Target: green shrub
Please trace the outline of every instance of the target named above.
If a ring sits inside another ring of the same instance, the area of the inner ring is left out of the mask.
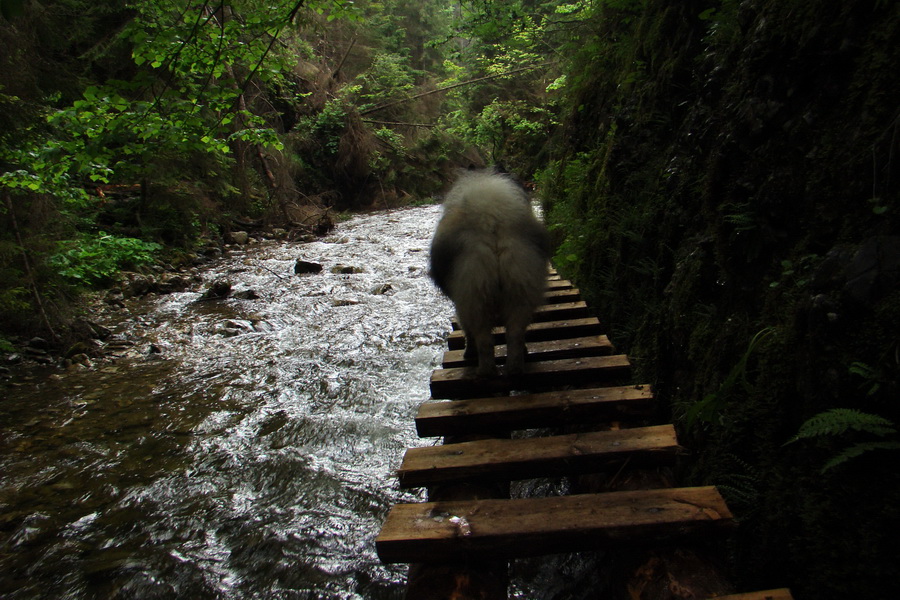
[[[135,267],[152,262],[156,251],[161,249],[161,245],[134,238],[118,237],[100,232],[95,236],[85,235],[79,240],[60,242],[60,252],[51,256],[49,261],[59,274],[73,282],[92,286],[107,282],[123,269]]]

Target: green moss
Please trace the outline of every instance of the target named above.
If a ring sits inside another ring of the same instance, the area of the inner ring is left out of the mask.
[[[606,8],[597,39],[585,40],[573,56],[574,84],[552,162],[541,176],[547,219],[557,239],[556,265],[577,283],[607,325],[613,342],[637,362],[636,377],[654,384],[664,416],[672,416],[694,458],[685,468],[685,483],[721,484],[744,526],[734,541],[734,566],[745,588],[791,586],[800,598],[890,597],[890,570],[899,557],[884,531],[896,523],[900,481],[888,467],[891,451],[870,451],[822,475],[821,467],[845,446],[848,440],[819,440],[783,446],[808,418],[831,408],[855,408],[900,423],[897,405],[900,326],[900,294],[884,251],[871,287],[852,285],[853,258],[877,237],[900,230],[900,214],[893,208],[900,191],[888,172],[900,86],[889,65],[900,63],[900,5],[861,2],[717,2],[693,14],[690,5],[659,0],[645,3],[637,15]],[[688,422],[684,416],[704,398],[714,398],[708,418]],[[748,356],[749,341],[763,329],[773,333]]]

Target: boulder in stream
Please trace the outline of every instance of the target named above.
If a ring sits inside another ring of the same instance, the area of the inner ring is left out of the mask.
[[[233,293],[232,297],[236,299],[247,300],[252,300],[259,299],[259,294],[255,290],[250,289]]]
[[[347,275],[363,273],[365,270],[359,267],[348,265],[338,264],[331,269],[332,274],[342,274]]]
[[[213,282],[210,286],[201,296],[197,301],[198,302],[220,300],[230,296],[232,289],[232,285],[230,281],[222,279]]]
[[[244,231],[232,231],[228,236],[228,240],[232,243],[239,245],[244,245],[248,244],[250,239],[248,232]]]
[[[314,273],[320,273],[323,268],[321,264],[300,259],[297,259],[294,268],[294,273],[300,275]]]

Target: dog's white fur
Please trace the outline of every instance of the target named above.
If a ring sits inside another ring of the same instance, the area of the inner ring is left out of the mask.
[[[466,334],[466,357],[478,357],[477,375],[488,376],[496,372],[492,328],[499,325],[506,326],[507,353],[506,374],[515,375],[524,371],[526,328],[532,321],[534,310],[542,303],[546,285],[549,245],[546,230],[534,215],[525,191],[508,177],[489,170],[463,172],[446,197],[443,214],[431,244],[431,276],[439,287],[455,304],[459,321]]]

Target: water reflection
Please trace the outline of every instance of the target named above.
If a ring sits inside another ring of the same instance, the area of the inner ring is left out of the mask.
[[[414,436],[413,417],[418,404],[428,396],[428,380],[442,349],[452,309],[437,293],[426,275],[427,247],[440,207],[428,207],[360,217],[342,225],[332,238],[309,244],[268,243],[252,246],[215,264],[202,275],[206,283],[227,278],[235,291],[253,290],[258,298],[197,303],[201,290],[170,295],[133,306],[134,318],[110,325],[115,332],[139,341],[134,356],[85,372],[11,389],[0,406],[0,596],[7,598],[401,598],[406,569],[380,565],[372,542],[391,503],[419,498],[399,491],[391,475],[405,448],[423,443]],[[321,274],[295,276],[292,268],[297,257],[320,262],[325,268]]]

